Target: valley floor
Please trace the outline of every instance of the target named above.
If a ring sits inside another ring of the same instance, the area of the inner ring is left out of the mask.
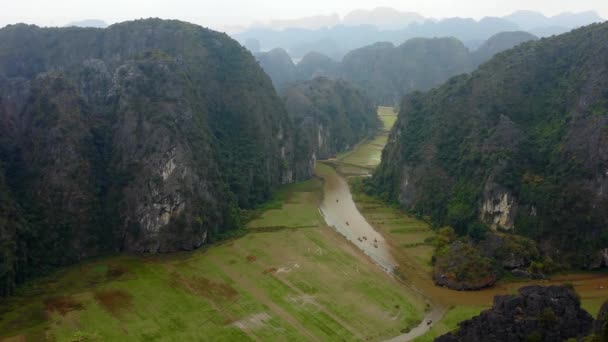
[[[102,341],[118,340],[173,341],[196,340],[231,341],[274,341],[382,340],[399,334],[403,330],[417,325],[422,318],[426,304],[375,265],[333,230],[325,225],[318,211],[322,183],[315,179],[307,182],[286,187],[278,195],[280,204],[250,223],[250,232],[245,236],[193,253],[148,258],[123,256],[88,262],[59,272],[51,277],[33,282],[22,290],[20,295],[1,305],[0,337],[19,336],[17,340],[38,341],[42,340],[73,341],[81,337]]]
[[[494,295],[515,292],[523,283],[504,282],[491,289],[478,292],[457,292],[434,286],[430,277],[432,248],[423,242],[435,233],[428,225],[361,193],[357,184],[379,163],[381,152],[396,117],[390,108],[381,108],[379,113],[387,128],[379,135],[333,161],[318,164],[316,179],[283,187],[262,213],[248,225],[248,234],[196,252],[153,257],[119,256],[89,261],[57,272],[51,276],[33,281],[20,289],[18,295],[0,303],[0,341],[192,341],[319,341],[346,340],[385,341],[400,335],[399,341],[417,337],[416,341],[430,341],[436,336],[454,328],[461,320],[470,318],[489,306]],[[350,242],[338,231],[327,225],[319,209],[324,200],[339,200],[335,193],[329,198],[326,186],[331,178],[347,180],[362,218],[378,232],[393,263],[398,264],[397,277],[389,275],[361,250],[356,235]],[[571,282],[581,296],[584,307],[594,314],[608,297],[608,278],[603,274],[581,274],[555,278],[544,284]],[[422,319],[430,313],[435,321],[429,328]],[[412,335],[405,334],[413,328]]]

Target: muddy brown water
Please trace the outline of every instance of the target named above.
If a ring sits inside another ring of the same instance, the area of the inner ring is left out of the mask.
[[[422,266],[416,259],[416,255],[391,241],[390,236],[384,236],[373,227],[358,210],[352,196],[346,177],[340,170],[348,171],[348,175],[369,176],[376,165],[360,165],[344,164],[334,158],[331,162],[337,168],[321,163],[317,169],[317,176],[324,178],[323,199],[319,209],[328,225],[332,227],[369,257],[389,274],[394,274],[395,266],[399,267],[399,277],[407,286],[426,299],[432,305],[422,322],[408,333],[397,336],[389,342],[409,341],[425,334],[432,325],[426,325],[429,319],[434,323],[440,321],[449,308],[456,306],[490,306],[495,296],[516,293],[519,288],[531,285],[562,285],[566,283],[572,284],[582,300],[592,300],[600,303],[608,299],[608,273],[578,273],[555,276],[548,280],[541,280],[521,282],[500,282],[492,287],[478,291],[463,292],[435,286],[429,269]],[[363,149],[367,141],[356,146],[355,149]],[[374,149],[368,149],[372,154]],[[392,127],[385,127],[388,131]]]
[[[431,304],[431,309],[420,324],[409,332],[395,337],[389,342],[409,341],[425,334],[433,326],[425,324],[429,320],[435,323],[441,320],[448,308],[459,305],[470,306],[491,306],[495,295],[515,294],[520,287],[532,285],[562,285],[566,283],[572,284],[583,299],[608,300],[608,275],[604,273],[583,273],[555,276],[548,280],[543,280],[520,282],[500,282],[492,287],[478,291],[463,292],[435,286],[430,273],[425,269],[409,254],[397,245],[392,244],[389,237],[385,237],[372,226],[358,210],[354,201],[346,178],[331,166],[321,163],[317,169],[317,176],[324,179],[323,193],[324,197],[319,209],[327,224],[332,227],[357,247],[373,261],[388,273],[393,275],[394,267],[399,266],[399,277],[405,282],[407,286],[419,293]]]
[[[324,197],[319,209],[327,224],[332,227],[372,259],[378,265],[388,272],[392,274],[397,263],[391,254],[389,245],[383,236],[370,225],[357,208],[346,180],[336,172],[329,166],[324,165],[319,165],[318,173],[324,180],[324,186],[323,191]]]

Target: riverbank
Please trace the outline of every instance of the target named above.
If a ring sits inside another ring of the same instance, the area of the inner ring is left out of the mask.
[[[361,191],[359,184],[363,178],[368,177],[380,161],[382,148],[394,119],[384,117],[385,129],[375,137],[357,146],[351,151],[330,162],[340,176],[347,180],[358,210],[369,224],[389,242],[390,254],[398,265],[398,276],[411,287],[420,293],[438,308],[445,309],[446,314],[439,322],[435,321],[430,331],[424,335],[419,337],[414,341],[432,341],[434,337],[438,336],[457,327],[457,323],[476,315],[483,310],[491,306],[494,296],[515,293],[518,288],[532,284],[553,285],[572,284],[581,297],[582,306],[593,315],[596,315],[602,303],[608,299],[608,275],[604,273],[580,273],[554,276],[549,280],[524,282],[518,281],[500,281],[494,287],[474,292],[459,292],[435,286],[431,276],[432,267],[431,262],[434,248],[424,241],[435,234],[429,225],[400,211],[375,198],[368,196]],[[401,335],[399,341],[407,341],[413,337],[408,335]],[[383,112],[386,116],[390,111],[386,108]]]

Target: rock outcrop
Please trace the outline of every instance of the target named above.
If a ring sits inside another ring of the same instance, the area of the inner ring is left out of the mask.
[[[580,307],[580,301],[575,293],[570,288],[555,286],[546,287],[536,286],[530,286],[519,289],[519,295],[496,296],[492,308],[469,320],[460,323],[458,330],[439,337],[434,341],[441,342],[510,341],[564,341],[571,338],[578,339],[587,335],[592,331],[593,321],[591,316]]]
[[[440,251],[436,256],[434,268],[433,279],[436,285],[445,287],[456,290],[463,291],[477,290],[491,286],[496,282],[498,276],[493,268],[492,260],[486,257],[473,245],[460,241],[456,241],[448,246],[444,251]]]
[[[600,309],[597,315],[596,319],[593,324],[593,335],[592,333],[593,338],[588,342],[603,342],[608,341],[608,302],[605,302]]]
[[[106,29],[50,28],[22,25],[8,26],[0,30],[0,179],[0,295],[10,294],[15,284],[35,274],[91,256],[114,251],[165,252],[197,248],[208,240],[240,225],[239,208],[250,208],[268,199],[274,187],[296,179],[293,125],[269,79],[249,52],[226,35],[182,22],[150,19],[112,25]],[[311,173],[299,172],[297,177],[306,178]]]

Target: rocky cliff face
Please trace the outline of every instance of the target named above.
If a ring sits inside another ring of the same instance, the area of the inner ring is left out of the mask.
[[[608,24],[597,24],[560,36],[526,43],[498,55],[470,75],[455,77],[442,86],[425,94],[413,93],[403,100],[399,117],[372,182],[377,193],[392,201],[397,201],[407,210],[429,218],[438,226],[451,225],[462,235],[467,235],[478,222],[497,230],[510,230],[537,240],[543,256],[568,267],[586,267],[603,264],[603,250],[608,247],[608,197],[606,191],[608,155]]]
[[[295,180],[294,132],[292,124],[269,79],[246,50],[225,35],[182,22],[151,19],[118,24],[105,29],[60,28],[46,29],[23,25],[8,26],[0,31],[0,205],[1,294],[11,293],[15,283],[51,268],[107,251],[164,252],[197,248],[212,236],[239,226],[239,208],[249,208],[269,198],[273,187]],[[311,176],[303,172],[298,177]]]
[[[343,81],[320,77],[311,81],[301,82],[286,88],[281,92],[286,108],[296,127],[296,151],[300,165],[296,168],[298,179],[310,174],[313,170],[315,159],[326,159],[345,151],[363,139],[374,133],[380,125],[373,103],[360,91]]]
[[[580,301],[575,293],[568,288],[553,286],[548,287],[534,286],[520,288],[518,295],[499,296],[495,297],[493,307],[470,320],[461,322],[458,330],[435,339],[436,342],[478,341],[564,341],[570,338],[577,339],[587,335],[592,331],[593,320],[591,316],[580,307]]]

